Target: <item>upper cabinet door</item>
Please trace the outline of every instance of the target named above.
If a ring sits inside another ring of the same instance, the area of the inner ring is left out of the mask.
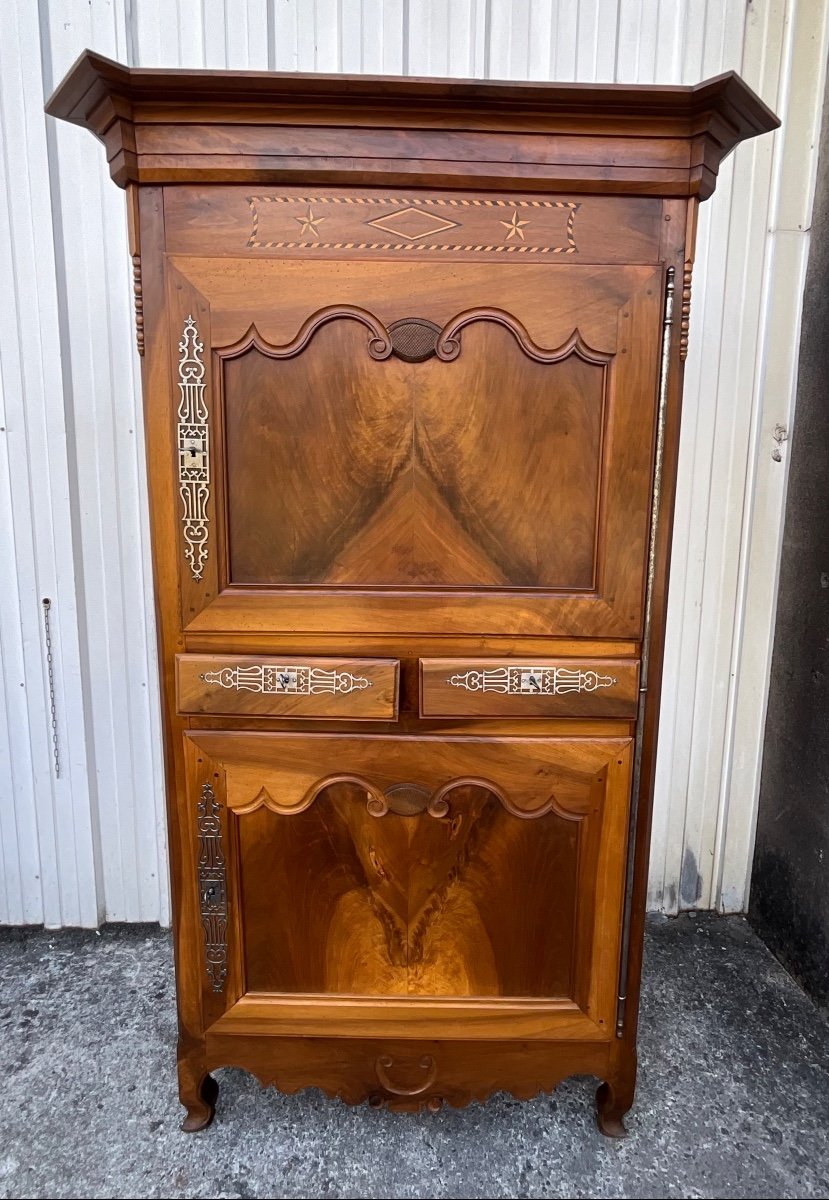
[[[603,227],[590,202],[489,199],[466,212],[432,198],[376,216],[367,201],[357,214],[370,232],[350,233],[337,204],[318,198],[258,197],[244,209],[251,226],[243,254],[229,235],[241,189],[218,190],[190,203],[219,224],[218,244],[209,258],[179,251],[167,257],[178,448],[180,568],[185,626],[194,631],[306,631],[522,634],[636,637],[641,629],[657,389],[663,269],[657,262],[618,262],[621,250],[652,258],[643,230],[659,205],[641,200],[631,230]],[[172,208],[173,244],[189,194],[183,191]],[[580,251],[579,212],[587,210]]]

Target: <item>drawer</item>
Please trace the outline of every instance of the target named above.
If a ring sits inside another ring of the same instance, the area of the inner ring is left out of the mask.
[[[215,714],[356,720],[395,720],[398,708],[398,660],[386,659],[197,655],[177,655],[176,663],[178,710],[186,714]]]
[[[420,714],[424,717],[578,717],[583,716],[635,718],[638,698],[638,660],[551,658],[516,659],[490,658],[470,659],[429,658],[420,660]]]

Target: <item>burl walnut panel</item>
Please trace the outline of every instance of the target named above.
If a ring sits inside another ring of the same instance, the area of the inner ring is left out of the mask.
[[[370,813],[356,786],[335,788],[299,816],[277,816],[265,808],[239,820],[240,874],[244,903],[246,983],[250,991],[378,995],[409,995],[570,997],[578,866],[579,822],[552,812],[535,822],[515,820],[491,794],[469,787],[454,792],[450,812],[437,819],[425,811],[426,795],[413,784],[388,797],[398,807],[379,819]]]
[[[404,274],[389,263],[245,262],[175,258],[169,273],[173,370],[190,371],[188,321],[195,322],[204,366],[204,401],[214,464],[204,500],[207,549],[202,586],[192,586],[186,550],[178,560],[187,628],[194,633],[291,629],[323,632],[532,633],[602,637],[635,636],[641,627],[653,444],[662,271],[652,266],[501,265],[410,266]]]
[[[600,965],[616,958],[622,875],[618,846],[625,834],[631,739],[407,737],[190,732],[187,741],[196,780],[207,779],[218,803],[227,806],[227,890],[230,906],[238,909],[238,942],[227,950],[243,957],[239,978],[228,990],[359,995],[504,996],[567,998],[607,1028],[611,1021],[612,985]],[[204,989],[214,988],[215,978],[208,972]]]
[[[457,362],[373,360],[366,351],[364,328],[343,319],[321,328],[306,353],[273,361],[254,347],[224,365],[224,383],[230,582],[249,584],[403,585],[417,587],[533,587],[583,591],[594,586],[602,447],[606,413],[607,358],[579,345],[564,347],[555,363],[533,361],[503,326],[482,322],[465,331],[463,353]]]
[[[633,87],[130,69],[86,51],[49,101],[47,112],[90,129],[102,141],[114,181],[129,189],[129,240],[144,391],[165,746],[179,1026],[179,1089],[189,1132],[210,1124],[219,1090],[210,1069],[237,1065],[290,1093],[304,1087],[402,1110],[464,1104],[502,1090],[527,1099],[573,1073],[595,1074],[600,1129],[619,1137],[635,1090],[638,1002],[681,393],[698,203],[712,193],[721,160],[741,141],[777,127],[775,115],[732,73],[692,87]]]

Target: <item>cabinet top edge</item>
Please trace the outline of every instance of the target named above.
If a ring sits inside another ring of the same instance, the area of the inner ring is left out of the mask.
[[[135,138],[131,131],[143,126],[197,125],[203,128],[243,123],[277,127],[296,122],[311,126],[372,127],[376,132],[406,128],[410,144],[404,157],[415,160],[421,148],[446,131],[488,135],[519,131],[525,134],[590,138],[593,145],[603,136],[677,143],[704,140],[704,167],[714,176],[720,161],[741,141],[777,129],[780,120],[734,71],[721,74],[693,86],[603,83],[555,83],[284,72],[135,68],[86,50],[76,61],[45,105],[46,114],[87,128],[107,144],[111,164],[119,149],[127,159],[135,152]],[[143,178],[141,170],[124,168],[123,160],[112,173],[117,182],[164,182],[167,177]],[[190,171],[184,163],[169,181],[186,179]]]
[[[456,116],[459,101],[494,114],[520,108],[571,116],[628,116],[632,118],[698,116],[709,110],[741,116],[743,138],[776,129],[781,123],[773,112],[733,70],[692,85],[677,85],[519,81],[429,77],[129,67],[87,49],[79,56],[45,106],[47,114],[85,126],[88,91],[97,86],[100,94],[117,94],[134,102],[185,102],[209,108],[212,103],[262,104],[288,108],[303,100],[339,108],[367,103],[423,103]]]

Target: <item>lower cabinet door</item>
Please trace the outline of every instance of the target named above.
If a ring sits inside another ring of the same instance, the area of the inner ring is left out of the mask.
[[[492,1037],[509,1021],[510,1036],[604,1038],[612,1036],[616,998],[632,742],[626,738],[462,737],[197,732],[185,734],[188,763],[187,811],[180,815],[191,830],[191,879],[183,884],[194,899],[193,928],[199,955],[206,1025],[218,1021],[224,1031],[331,1034],[333,1020],[345,1036]]]

